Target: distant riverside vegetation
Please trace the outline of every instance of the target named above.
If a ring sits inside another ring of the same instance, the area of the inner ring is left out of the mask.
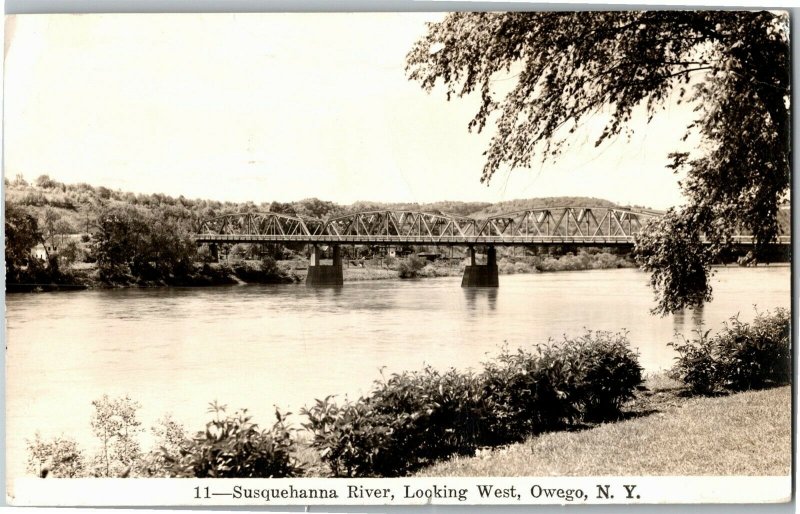
[[[95,287],[176,285],[193,286],[251,282],[276,283],[302,280],[306,255],[304,245],[226,245],[221,247],[219,262],[205,246],[198,247],[189,236],[203,219],[226,214],[253,211],[268,211],[323,219],[364,210],[407,209],[484,218],[498,213],[544,207],[571,205],[598,207],[648,208],[636,205],[620,206],[604,199],[581,197],[557,197],[522,199],[496,203],[445,201],[425,204],[362,202],[345,205],[313,198],[287,203],[275,202],[258,204],[175,198],[162,194],[135,194],[87,184],[63,184],[43,174],[32,185],[19,175],[14,180],[5,179],[6,209],[5,235],[7,288],[9,292]],[[345,248],[346,263],[353,264],[352,271],[344,273],[346,280],[453,275],[461,273],[463,249],[442,252],[443,261],[433,262],[419,258],[417,253],[431,253],[436,248],[411,246],[398,249],[401,258],[385,257],[385,249],[380,247]],[[634,266],[630,253],[604,249],[580,250],[566,246],[520,250],[501,249],[497,258],[501,273],[571,270]],[[788,232],[788,216],[782,222]]]

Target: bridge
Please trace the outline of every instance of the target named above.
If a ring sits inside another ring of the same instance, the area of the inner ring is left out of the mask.
[[[253,243],[290,243],[312,245],[307,285],[339,285],[343,282],[341,264],[340,245],[402,245],[465,246],[470,249],[471,263],[465,270],[462,286],[497,286],[496,246],[572,245],[579,246],[633,246],[638,235],[647,229],[647,224],[663,215],[660,211],[597,207],[564,206],[531,209],[499,214],[482,219],[439,213],[404,210],[379,210],[355,212],[324,220],[271,212],[249,212],[224,215],[201,221],[198,232],[192,236],[198,244]],[[332,246],[333,265],[320,265],[320,245]],[[486,246],[487,261],[486,265],[476,265],[475,246]],[[753,245],[753,237],[745,234],[734,234],[734,244]],[[783,236],[779,244],[789,244],[790,238]]]

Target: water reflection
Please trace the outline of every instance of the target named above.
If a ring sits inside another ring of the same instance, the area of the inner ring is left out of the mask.
[[[462,288],[464,295],[467,308],[471,311],[480,311],[485,310],[483,306],[487,306],[488,310],[495,311],[497,308],[498,288]]]
[[[672,315],[673,319],[673,325],[674,333],[687,335],[696,333],[702,329],[704,325],[704,305],[700,305],[692,308],[685,308],[678,311]]]
[[[693,323],[692,330],[700,330],[704,323],[704,311],[705,305],[699,305],[692,309],[692,325]]]

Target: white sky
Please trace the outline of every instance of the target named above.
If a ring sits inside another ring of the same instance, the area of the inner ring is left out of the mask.
[[[424,202],[442,200],[496,201],[537,196],[591,196],[661,208],[682,203],[675,175],[667,167],[667,154],[677,148],[691,114],[685,107],[670,106],[647,126],[642,115],[634,118],[634,135],[595,149],[593,136],[602,126],[602,115],[596,116],[558,162],[498,173],[487,187],[479,181],[491,125],[484,134],[470,134],[466,128],[478,105],[476,98],[446,100],[443,87],[429,95],[405,77],[404,60],[413,43],[425,32],[424,21],[440,19],[442,14],[386,14],[26,15],[7,19],[5,76],[5,176],[12,178],[20,173],[30,181],[43,173],[65,183],[83,182],[129,191],[234,201],[290,201],[314,196],[344,204],[359,200]]]

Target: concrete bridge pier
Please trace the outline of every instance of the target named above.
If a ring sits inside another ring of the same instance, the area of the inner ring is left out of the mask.
[[[466,266],[462,280],[462,287],[499,287],[498,268],[496,258],[496,250],[494,246],[487,246],[487,261],[485,265],[480,265],[476,264],[474,246],[469,246],[470,258],[470,265]]]
[[[306,281],[307,286],[343,286],[343,275],[341,253],[339,245],[332,245],[332,264],[328,265],[321,264],[321,251],[316,245],[312,245],[310,259]]]

